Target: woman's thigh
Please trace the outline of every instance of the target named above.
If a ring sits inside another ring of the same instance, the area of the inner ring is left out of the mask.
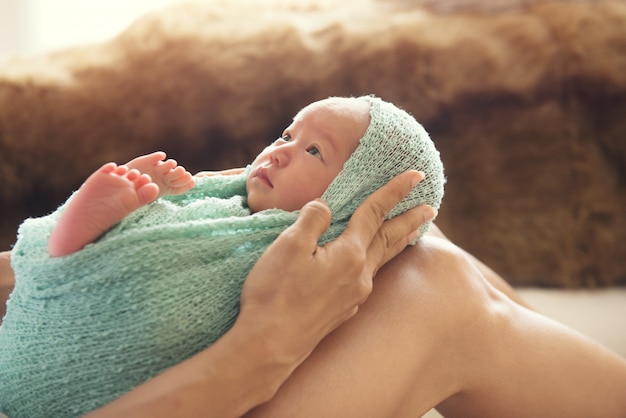
[[[348,416],[369,417],[416,417],[463,389],[464,382],[468,379],[462,363],[471,359],[473,350],[464,350],[462,342],[482,333],[482,324],[490,323],[488,306],[490,297],[486,283],[468,259],[443,240],[425,240],[421,244],[405,251],[376,274],[372,296],[359,308],[358,314],[326,338],[283,386],[273,400],[252,412],[250,416],[344,417]]]

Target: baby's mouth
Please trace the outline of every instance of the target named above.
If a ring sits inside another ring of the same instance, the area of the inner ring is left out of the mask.
[[[268,185],[269,187],[273,188],[273,184],[270,179],[268,174],[268,170],[264,167],[259,167],[256,172],[255,177],[256,177],[264,183]]]

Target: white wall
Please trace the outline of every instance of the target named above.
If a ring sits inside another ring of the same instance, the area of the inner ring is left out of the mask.
[[[124,29],[135,19],[148,11],[166,6],[182,0],[0,0],[0,62],[15,56],[27,56],[82,43],[102,41],[112,37]]]
[[[31,4],[31,0],[0,0],[0,60],[9,55],[14,54],[27,49],[28,45],[32,43],[32,31],[28,16],[32,14],[30,8]]]

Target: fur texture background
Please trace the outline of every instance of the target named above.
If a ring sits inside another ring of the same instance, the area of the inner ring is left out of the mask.
[[[0,249],[9,249],[21,220],[50,212],[95,169],[107,161],[124,162],[140,154],[161,148],[192,171],[243,166],[280,133],[296,112],[308,103],[332,95],[376,94],[408,110],[426,126],[442,154],[449,183],[437,223],[449,237],[517,285],[600,286],[626,282],[626,4],[622,1],[543,2],[504,0],[485,6],[476,0],[456,1],[363,0],[290,2],[278,0],[255,3],[233,0],[209,0],[176,6],[144,16],[117,37],[102,44],[82,46],[43,56],[11,61],[0,67],[0,160],[2,223],[0,230]]]

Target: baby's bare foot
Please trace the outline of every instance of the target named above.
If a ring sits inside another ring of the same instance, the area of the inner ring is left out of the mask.
[[[54,257],[67,255],[77,251],[95,240],[111,227],[135,210],[155,200],[159,194],[159,186],[151,180],[150,176],[124,166],[118,166],[114,163],[107,163],[89,177],[68,203],[52,233],[48,245],[49,254]]]
[[[178,165],[176,161],[172,159],[165,160],[166,156],[164,152],[159,151],[153,153],[135,158],[126,164],[129,168],[137,170],[144,174],[150,175],[152,181],[158,185],[160,190],[159,196],[174,195],[185,193],[195,186],[195,181],[192,175],[183,167]]]

